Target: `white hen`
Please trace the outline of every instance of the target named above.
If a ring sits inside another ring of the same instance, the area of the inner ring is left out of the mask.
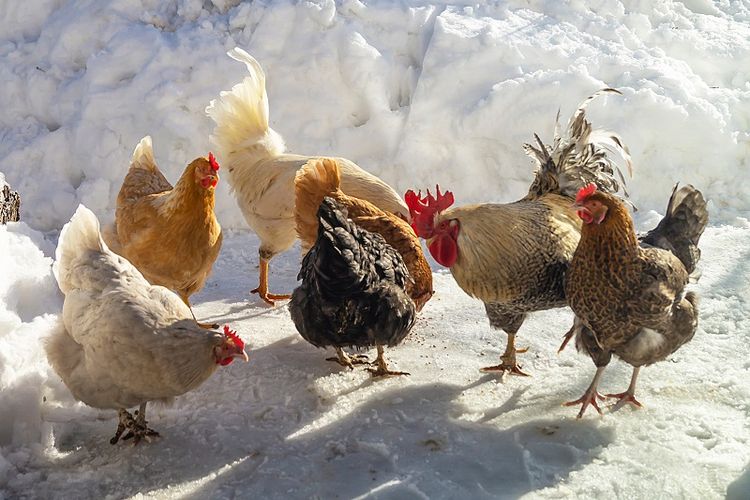
[[[48,339],[45,348],[51,365],[76,398],[93,407],[118,409],[120,419],[117,432],[111,443],[115,444],[125,430],[130,431],[124,438],[135,437],[135,441],[158,434],[146,426],[145,407],[148,401],[166,401],[196,388],[210,376],[219,365],[227,365],[236,357],[247,359],[242,340],[226,327],[223,333],[206,331],[193,320],[190,310],[176,294],[161,286],[153,286],[125,259],[109,250],[101,237],[98,220],[92,212],[81,204],[61,233],[57,249],[54,270],[59,286],[65,296],[61,324]],[[134,419],[126,409],[139,405]]]
[[[211,101],[206,111],[216,124],[211,138],[221,162],[228,170],[228,181],[235,194],[246,221],[260,238],[260,284],[252,293],[257,293],[271,305],[275,299],[285,299],[291,296],[268,293],[268,263],[273,256],[290,248],[296,239],[294,211],[294,181],[297,171],[311,160],[317,160],[323,157],[285,154],[285,145],[281,136],[269,127],[269,110],[265,84],[265,75],[259,63],[243,49],[235,48],[228,52],[229,56],[247,66],[249,75],[229,91],[222,91],[219,99]],[[348,195],[369,201],[382,210],[391,212],[409,221],[409,210],[399,195],[385,182],[345,158],[336,158],[341,174],[341,190]]]

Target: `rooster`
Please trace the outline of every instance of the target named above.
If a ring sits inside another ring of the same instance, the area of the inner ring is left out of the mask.
[[[189,308],[189,297],[202,288],[220,251],[222,240],[221,227],[214,214],[215,188],[218,182],[219,164],[210,152],[208,158],[199,157],[189,164],[174,187],[165,179],[154,159],[151,137],[147,136],[140,141],[133,154],[131,164],[118,196],[115,223],[104,230],[105,240],[112,250],[126,258],[153,284],[162,285],[175,291]],[[219,324],[201,325],[207,328],[218,328]]]
[[[177,295],[164,287],[151,285],[138,270],[125,259],[109,250],[101,237],[97,217],[81,205],[61,233],[56,253],[54,272],[61,291],[65,295],[61,324],[47,340],[45,347],[50,364],[76,398],[93,407],[118,410],[119,424],[115,435],[110,442],[115,444],[126,429],[125,440],[133,436],[135,442],[159,435],[147,426],[145,409],[148,401],[167,401],[198,387],[220,366],[227,366],[236,358],[247,359],[243,341],[226,326],[223,333],[209,332],[197,325],[191,317],[191,311]],[[135,419],[126,409],[134,406],[139,406]]]
[[[668,203],[666,214],[657,227],[638,241],[632,219],[624,203],[612,194],[599,191],[593,183],[579,190],[576,202],[579,217],[584,221],[581,239],[573,257],[567,277],[566,290],[569,303],[576,316],[576,322],[563,343],[560,351],[575,332],[577,348],[587,352],[598,368],[592,382],[581,398],[565,405],[581,404],[579,419],[590,404],[601,414],[596,398],[602,398],[597,391],[598,382],[613,353],[634,367],[630,385],[624,393],[606,395],[618,399],[616,409],[627,403],[641,407],[635,396],[635,387],[640,368],[666,358],[694,336],[698,322],[697,296],[692,292],[683,293],[690,274],[694,272],[700,256],[698,243],[708,221],[706,203],[701,193],[692,186],[675,187]]]
[[[250,74],[230,91],[221,92],[219,99],[211,101],[206,111],[216,124],[211,139],[229,173],[228,181],[233,190],[246,221],[260,238],[259,257],[260,274],[258,287],[251,291],[268,303],[289,298],[288,294],[275,294],[268,291],[268,262],[276,255],[290,248],[296,239],[294,209],[294,181],[297,171],[312,161],[317,161],[321,157],[286,154],[284,141],[278,133],[268,126],[269,111],[265,85],[265,75],[259,63],[243,49],[235,48],[228,52],[229,56],[246,65]],[[341,174],[341,190],[351,196],[369,201],[382,210],[396,214],[408,220],[408,209],[397,193],[383,181],[362,169],[350,160],[336,158]]]
[[[499,365],[485,367],[482,371],[525,375],[515,356],[525,351],[515,348],[516,335],[529,312],[565,306],[564,277],[579,240],[581,223],[572,207],[577,189],[590,181],[594,181],[604,190],[618,191],[623,181],[618,167],[607,154],[613,150],[622,157],[630,170],[630,155],[617,135],[593,129],[585,117],[585,107],[594,98],[604,93],[620,93],[613,89],[604,89],[591,96],[580,105],[568,123],[569,137],[563,140],[556,131],[551,151],[536,137],[538,148],[527,144],[525,149],[540,165],[527,195],[519,201],[506,204],[484,204],[450,208],[455,199],[451,192],[441,193],[437,187],[436,197],[429,193],[424,197],[410,190],[405,197],[410,210],[415,233],[427,241],[429,251],[439,264],[449,267],[458,284],[466,293],[483,301],[491,327],[504,330],[509,337]]]
[[[389,212],[384,212],[368,201],[346,195],[340,189],[340,172],[337,162],[332,159],[311,161],[297,172],[295,182],[295,215],[297,234],[302,243],[303,254],[314,245],[318,235],[318,220],[317,211],[324,197],[331,197],[347,210],[348,216],[358,226],[368,231],[377,233],[384,237],[385,241],[400,253],[412,279],[407,282],[406,291],[420,311],[433,294],[432,285],[432,271],[425,257],[419,240],[410,225],[402,219]]]
[[[340,364],[351,367],[353,362],[341,348],[345,346],[367,347],[375,345],[378,353],[376,362],[377,368],[372,370],[373,376],[404,375],[409,373],[389,370],[384,357],[384,345],[392,346],[401,342],[413,326],[416,315],[416,306],[406,293],[406,286],[410,278],[400,254],[389,245],[381,235],[364,230],[347,218],[346,208],[333,198],[324,197],[317,212],[319,221],[317,241],[304,258],[298,278],[303,282],[294,290],[289,306],[292,319],[303,338],[317,347],[335,347]]]

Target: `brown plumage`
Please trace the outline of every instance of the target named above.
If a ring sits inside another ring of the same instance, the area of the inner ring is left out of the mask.
[[[538,163],[539,169],[527,195],[519,201],[506,204],[486,204],[449,208],[454,201],[452,193],[422,196],[408,191],[406,197],[416,233],[427,240],[429,250],[437,262],[449,268],[458,284],[466,293],[483,301],[491,327],[504,330],[508,335],[508,341],[499,365],[488,367],[482,371],[498,371],[524,375],[516,359],[515,336],[529,312],[565,306],[564,277],[578,242],[581,224],[572,208],[576,190],[592,179],[604,189],[616,191],[622,187],[615,175],[619,170],[608,155],[610,150],[617,151],[629,165],[629,155],[616,135],[594,130],[585,118],[584,108],[592,98],[605,92],[617,92],[611,89],[605,89],[586,100],[577,110],[569,122],[569,136],[564,139],[556,133],[552,148],[548,149],[537,137],[537,147],[526,145],[526,150]]]
[[[221,228],[214,214],[214,190],[219,175],[207,158],[200,157],[189,163],[174,188],[166,179],[157,166],[153,155],[151,137],[145,137],[134,151],[131,165],[118,195],[115,224],[105,230],[104,237],[110,248],[130,261],[150,283],[167,287],[175,291],[189,307],[189,296],[202,288],[220,251],[222,240]]]
[[[344,194],[340,188],[340,174],[337,160],[325,158],[309,162],[297,172],[295,180],[295,218],[297,234],[302,243],[303,255],[313,246],[318,236],[318,208],[326,195],[333,199],[348,212],[348,217],[360,227],[368,231],[380,234],[402,257],[411,277],[406,288],[407,293],[414,302],[419,312],[432,295],[432,271],[423,253],[420,241],[409,224],[400,217],[380,209],[368,201]]]
[[[569,404],[582,404],[579,418],[590,403],[601,413],[596,403],[598,378],[614,354],[635,367],[630,387],[624,393],[609,395],[620,399],[618,405],[629,403],[640,406],[634,396],[635,384],[640,367],[662,360],[692,338],[698,323],[697,297],[691,292],[682,294],[700,254],[697,244],[708,220],[705,201],[700,192],[690,185],[679,189],[675,186],[664,218],[656,228],[639,241],[630,215],[623,202],[613,195],[597,191],[592,187],[582,189],[576,201],[580,216],[584,221],[581,238],[567,274],[566,291],[569,303],[578,318],[567,338],[575,334],[577,346],[589,354],[598,368],[593,382],[582,398]]]

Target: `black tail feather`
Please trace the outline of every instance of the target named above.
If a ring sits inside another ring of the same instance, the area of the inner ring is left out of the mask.
[[[708,222],[708,213],[705,200],[701,192],[696,189],[690,184],[678,189],[679,184],[676,184],[668,203],[665,216],[656,227],[641,238],[641,243],[669,250],[678,257],[689,273],[693,273],[700,258],[699,240]]]

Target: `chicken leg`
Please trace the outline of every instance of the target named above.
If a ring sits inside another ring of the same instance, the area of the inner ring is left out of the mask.
[[[192,307],[189,301],[189,297],[186,294],[180,293],[180,297],[183,301],[189,308],[193,318],[200,327],[206,329],[218,329],[220,325],[217,323],[202,323],[198,321],[195,315]]]
[[[511,374],[523,376],[530,376],[521,370],[521,366],[517,364],[516,357],[516,353],[523,353],[527,351],[527,348],[521,349],[516,349],[515,344],[515,334],[508,334],[508,338],[505,351],[501,357],[501,364],[482,368],[479,371],[486,372],[499,372],[503,373],[507,372]]]
[[[644,406],[638,401],[637,401],[634,395],[637,378],[641,367],[634,367],[629,387],[625,392],[613,394],[606,394],[605,396],[609,398],[616,398],[620,400],[612,407],[611,411],[619,410],[624,405],[629,403],[638,408],[642,408]]]
[[[260,273],[259,286],[251,291],[250,293],[258,293],[261,299],[273,307],[276,300],[286,300],[291,298],[291,295],[287,294],[274,294],[268,292],[268,282],[269,260],[262,257],[260,257],[259,269]]]
[[[342,366],[347,367],[353,369],[355,364],[369,364],[369,359],[364,355],[356,354],[350,355],[343,351],[343,349],[339,347],[336,347],[336,357],[325,358],[328,361],[333,361],[338,363]]]
[[[151,443],[152,437],[158,437],[159,433],[148,427],[145,418],[145,413],[146,403],[142,403],[139,408],[135,413],[135,418],[125,409],[118,410],[119,421],[115,436],[110,440],[110,444],[114,445],[118,442],[123,432],[127,429],[128,433],[121,439],[126,440],[134,438],[133,444],[137,445],[142,438]]]
[[[373,364],[377,365],[377,368],[368,368],[367,370],[371,373],[373,377],[391,376],[402,375],[411,375],[407,372],[396,371],[392,371],[388,369],[386,362],[384,358],[384,349],[382,345],[378,344],[376,345],[378,354],[376,360]]]
[[[594,407],[601,416],[602,412],[597,403],[597,399],[602,400],[606,398],[597,392],[597,387],[601,376],[607,365],[598,367],[594,377],[590,385],[581,398],[574,401],[563,403],[564,406],[573,406],[578,404],[582,405],[576,419],[581,419],[586,409],[590,405]]]

